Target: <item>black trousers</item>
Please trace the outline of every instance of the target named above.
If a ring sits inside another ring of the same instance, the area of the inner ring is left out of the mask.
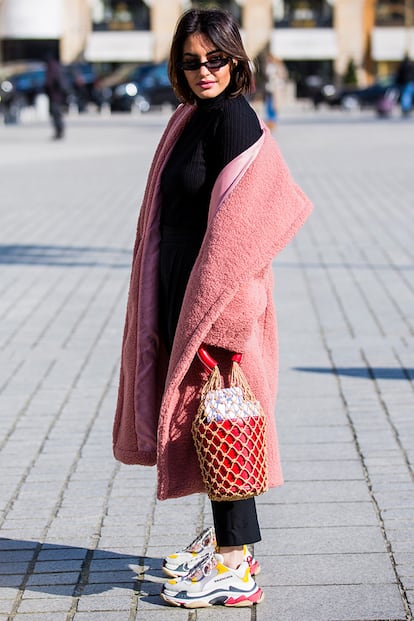
[[[202,238],[193,231],[174,230],[164,227],[162,231],[160,249],[160,297],[159,301],[160,313],[160,330],[167,349],[170,353],[185,291],[191,271],[201,246]],[[212,501],[212,511],[218,546],[237,546],[254,543],[261,540],[260,530],[257,517],[255,498],[237,501]]]
[[[211,502],[216,537],[218,546],[237,546],[255,543],[261,540],[261,536],[257,516],[255,498],[245,499],[247,500]]]

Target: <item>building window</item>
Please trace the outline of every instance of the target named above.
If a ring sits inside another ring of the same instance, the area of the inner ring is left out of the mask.
[[[410,0],[377,0],[376,7],[376,25],[381,26],[404,26],[406,23],[406,12],[408,12],[410,7]],[[412,1],[411,4],[414,4]]]
[[[118,0],[93,0],[92,5],[92,18],[94,30],[111,30],[115,31],[138,30],[150,30],[150,18],[149,9],[143,0],[126,0],[121,2]]]
[[[274,8],[274,26],[279,27],[311,28],[320,27],[332,27],[333,17],[332,0],[276,0],[273,2]]]

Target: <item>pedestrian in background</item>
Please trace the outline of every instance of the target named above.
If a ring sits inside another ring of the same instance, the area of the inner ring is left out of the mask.
[[[277,341],[272,288],[272,259],[290,241],[311,212],[311,203],[294,182],[269,131],[245,98],[253,86],[252,68],[233,17],[223,10],[189,9],[179,20],[170,51],[169,75],[177,96],[183,102],[172,116],[158,146],[150,171],[138,222],[124,332],[118,401],[113,434],[115,457],[126,464],[158,465],[158,499],[174,498],[205,491],[192,438],[191,429],[206,376],[196,354],[201,345],[209,350],[226,376],[233,352],[243,353],[242,367],[267,417],[268,474],[270,488],[283,484],[274,417],[277,376]],[[172,578],[164,585],[161,595],[170,604],[192,608],[221,604],[228,606],[250,606],[261,601],[262,591],[253,578],[260,567],[246,546],[261,539],[254,497],[245,500],[212,502],[213,524],[186,548],[165,558],[163,569]],[[178,525],[170,521],[171,541]]]
[[[405,55],[397,71],[395,82],[400,91],[400,103],[403,116],[407,116],[410,112],[413,106],[414,88],[414,64],[410,59],[408,55]]]
[[[278,117],[277,103],[277,96],[281,85],[284,84],[287,78],[287,71],[282,61],[269,53],[266,57],[264,71],[265,78],[264,93],[265,115],[265,119],[269,129],[275,129]]]
[[[54,134],[53,139],[59,139],[63,138],[65,129],[64,118],[64,108],[68,93],[66,82],[60,63],[55,58],[48,58],[46,70],[46,83],[45,90],[49,100],[49,111],[54,130]]]

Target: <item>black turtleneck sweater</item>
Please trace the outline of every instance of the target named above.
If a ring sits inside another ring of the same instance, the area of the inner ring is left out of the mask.
[[[198,99],[196,110],[180,136],[162,173],[161,182],[162,207],[161,216],[161,225],[169,228],[191,230],[203,235],[206,228],[211,191],[218,175],[225,165],[257,141],[261,134],[260,124],[254,111],[244,97],[228,98],[224,93],[213,99]]]

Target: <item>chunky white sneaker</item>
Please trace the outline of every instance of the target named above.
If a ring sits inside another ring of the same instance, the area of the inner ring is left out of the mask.
[[[163,572],[167,575],[173,577],[185,577],[207,552],[214,552],[216,549],[216,540],[214,527],[210,527],[205,530],[190,543],[187,547],[180,551],[165,557],[163,561]],[[244,549],[244,560],[249,564],[251,575],[254,576],[259,574],[261,570],[259,562],[253,557],[245,544]]]
[[[249,564],[244,560],[237,570],[226,567],[223,563],[223,558],[221,554],[207,553],[186,577],[173,579],[164,584],[161,596],[168,604],[189,608],[199,608],[208,607],[218,604],[226,606],[243,607],[252,606],[263,601],[264,593],[251,576]]]
[[[163,572],[172,577],[186,576],[193,567],[200,561],[201,557],[207,553],[214,552],[216,545],[216,540],[214,528],[210,527],[205,530],[190,543],[187,547],[180,551],[165,557],[163,563]]]

